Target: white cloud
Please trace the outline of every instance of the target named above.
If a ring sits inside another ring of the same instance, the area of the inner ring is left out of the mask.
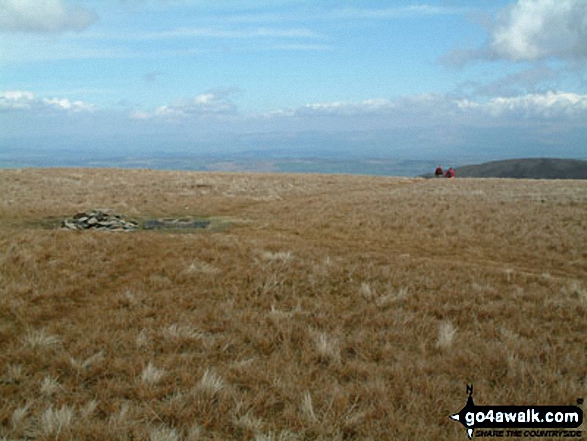
[[[150,118],[152,116],[147,113],[148,112],[138,111],[132,111],[130,114],[131,119],[141,120],[145,120]]]
[[[53,98],[49,99],[45,98],[42,101],[43,104],[47,106],[55,109],[76,112],[88,111],[92,111],[96,108],[93,105],[85,103],[81,101],[73,101],[73,102],[66,98]]]
[[[396,100],[382,99],[375,99],[356,102],[328,102],[307,104],[294,109],[277,109],[262,115],[266,118],[296,118],[333,117],[355,117],[364,116],[383,117],[390,121],[404,120],[410,124],[423,124],[442,121],[449,122],[462,117],[479,117],[479,122],[486,118],[499,119],[503,117],[511,119],[511,115],[540,118],[578,118],[587,117],[587,96],[574,93],[549,91],[541,94],[529,94],[511,97],[497,97],[487,101],[479,101],[468,98],[457,99],[443,94],[425,94],[408,96]]]
[[[315,103],[307,104],[295,110],[293,114],[297,116],[323,116],[328,115],[345,116],[365,114],[386,113],[397,105],[388,99],[371,99],[358,102],[347,101],[343,102],[335,102]]]
[[[23,32],[56,33],[68,31],[80,31],[91,25],[97,18],[96,14],[86,9],[79,7],[67,6],[64,0],[0,0],[0,31]]]
[[[31,107],[34,100],[34,94],[30,92],[24,91],[6,91],[0,93],[0,110],[14,110],[27,109]]]
[[[551,57],[570,58],[587,57],[587,2],[583,0],[519,0],[517,4],[504,10],[498,18],[497,24],[492,33],[491,50],[498,57],[515,61],[524,60],[533,60]]]
[[[480,110],[494,116],[499,116],[512,113],[522,114],[526,116],[547,117],[553,117],[564,116],[573,117],[582,115],[587,116],[587,95],[581,95],[573,93],[559,92],[551,92],[553,91],[542,94],[529,94],[521,96],[511,97],[500,97],[494,98],[485,103],[480,103],[467,100],[463,100],[457,101],[458,107],[462,109],[471,109]]]
[[[36,97],[34,93],[27,91],[9,91],[0,92],[0,111],[18,111],[29,110],[40,111],[55,110],[65,112],[90,112],[95,110],[95,106],[81,101],[71,101],[66,98],[44,98],[40,99]]]
[[[258,141],[259,148],[281,145],[305,153],[323,149],[333,152],[355,149],[362,154],[399,151],[408,156],[433,154],[440,148],[446,148],[459,154],[503,150],[507,156],[513,151],[546,154],[555,146],[570,156],[585,157],[583,143],[587,129],[587,95],[561,91],[497,97],[489,99],[441,94],[423,94],[391,99],[382,98],[368,100],[315,102],[297,107],[279,108],[264,114],[239,112],[235,103],[236,90],[211,90],[191,98],[148,109],[136,109],[128,115],[134,122],[122,117],[123,108],[86,112],[94,108],[86,103],[59,96],[37,96],[29,91],[0,91],[0,127],[7,128],[0,136],[27,137],[32,134],[53,139],[55,145],[62,135],[78,134],[91,143],[105,134],[118,142],[121,136],[139,139],[152,146],[161,144],[157,140],[172,138],[179,145],[192,140],[217,140],[217,145],[229,149],[247,149]]]
[[[468,118],[469,122],[474,120],[481,121],[488,118],[494,120],[511,119],[511,116],[544,119],[552,118],[557,119],[564,118],[577,121],[587,117],[587,95],[561,91],[553,91],[508,97],[496,97],[489,100],[477,100],[470,98],[457,98],[441,94],[423,94],[404,97],[392,100],[380,98],[360,101],[339,101],[310,103],[296,108],[287,108],[277,109],[261,114],[240,115],[232,97],[239,90],[228,89],[210,91],[189,99],[180,100],[159,107],[152,111],[134,110],[130,113],[130,118],[138,120],[157,119],[168,120],[217,117],[231,117],[231,120],[244,122],[251,119],[290,119],[309,120],[327,117],[334,120],[370,117],[383,121],[398,122],[414,125],[420,125],[444,121],[448,123],[460,118]],[[91,112],[97,110],[94,105],[81,101],[73,101],[64,97],[37,97],[31,91],[21,91],[11,90],[0,92],[0,111],[33,111],[37,113],[50,112],[70,113]]]
[[[501,10],[490,28],[488,42],[482,47],[471,49],[456,48],[440,58],[440,62],[449,66],[462,66],[469,62],[477,60],[507,60],[516,62],[527,61],[533,62],[550,59],[557,59],[572,62],[583,62],[587,60],[587,0],[517,0],[516,3]]]
[[[340,101],[311,103],[292,109],[275,109],[263,115],[268,118],[287,117],[307,118],[324,117],[350,117],[383,117],[389,120],[398,121],[405,118],[415,122],[419,121],[428,121],[439,116],[446,116],[459,110],[453,99],[441,94],[418,94],[399,98],[394,100],[381,98],[371,99],[360,101]]]
[[[168,119],[191,118],[217,116],[229,116],[237,114],[237,108],[234,102],[230,99],[230,95],[236,91],[229,89],[224,91],[211,92],[200,95],[194,98],[180,100],[170,104],[161,106],[151,113],[142,111],[133,111],[130,118],[137,119],[161,118]]]

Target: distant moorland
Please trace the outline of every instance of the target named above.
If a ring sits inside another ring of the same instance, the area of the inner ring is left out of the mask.
[[[414,177],[434,169],[436,160],[400,160],[376,158],[372,159],[340,157],[297,157],[293,158],[258,154],[210,155],[202,155],[174,154],[109,156],[89,155],[72,152],[34,152],[23,158],[22,152],[0,152],[0,168],[25,168],[66,167],[121,168],[164,170],[254,172],[313,173],[340,174],[355,174]]]

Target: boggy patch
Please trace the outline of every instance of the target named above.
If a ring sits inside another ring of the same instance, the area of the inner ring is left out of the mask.
[[[209,228],[211,224],[211,221],[206,219],[196,219],[190,218],[172,219],[167,218],[165,219],[156,219],[148,220],[144,221],[143,225],[143,229],[149,230],[156,229],[198,229]]]

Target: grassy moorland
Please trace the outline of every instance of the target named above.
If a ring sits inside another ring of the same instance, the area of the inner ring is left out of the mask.
[[[243,440],[466,440],[463,427],[447,417],[466,404],[465,384],[474,383],[476,404],[573,404],[587,393],[587,181],[462,180],[432,180],[357,176],[204,173],[103,169],[0,170],[0,439]],[[218,227],[190,232],[141,231],[128,233],[50,229],[52,222],[92,208],[106,208],[137,220],[153,217],[190,216],[214,217]]]

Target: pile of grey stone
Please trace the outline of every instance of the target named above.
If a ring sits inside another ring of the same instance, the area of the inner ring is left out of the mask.
[[[78,213],[70,219],[67,219],[62,222],[62,228],[73,230],[84,230],[95,229],[113,231],[131,231],[136,230],[140,227],[137,222],[130,220],[125,220],[120,214],[110,214],[100,210],[94,210],[88,213],[84,212]]]

